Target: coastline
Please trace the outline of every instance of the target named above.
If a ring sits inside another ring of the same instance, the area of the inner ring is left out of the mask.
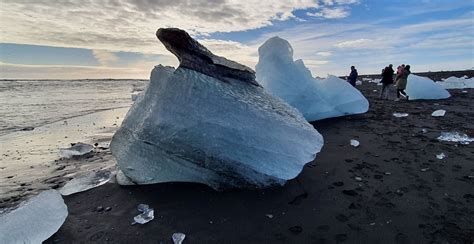
[[[244,190],[217,192],[203,185],[182,183],[172,183],[124,187],[112,183],[84,192],[64,197],[69,210],[69,215],[61,229],[44,243],[88,242],[105,243],[154,243],[158,242],[171,243],[171,235],[176,232],[186,233],[185,243],[268,243],[382,243],[422,243],[431,242],[468,243],[474,241],[474,176],[474,144],[465,145],[436,140],[441,132],[459,131],[472,137],[474,113],[472,109],[474,89],[466,89],[467,93],[463,93],[459,90],[450,90],[452,97],[444,100],[388,101],[377,100],[379,87],[374,83],[363,82],[359,88],[370,102],[370,110],[364,114],[328,119],[311,123],[325,138],[324,147],[313,162],[307,164],[300,175],[282,187],[260,190]],[[155,219],[144,225],[131,225],[134,216],[138,214],[136,207],[142,202],[155,209]],[[441,108],[447,111],[445,117],[432,117],[431,112]],[[394,112],[409,113],[408,117],[399,118],[392,116]],[[352,138],[360,141],[360,147],[353,147],[348,143]],[[97,211],[98,207],[111,207],[110,211]],[[448,156],[443,159],[435,158],[440,152]]]

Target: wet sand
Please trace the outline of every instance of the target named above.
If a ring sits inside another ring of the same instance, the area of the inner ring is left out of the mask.
[[[70,211],[66,223],[45,243],[171,243],[171,235],[176,232],[186,233],[185,243],[431,243],[472,243],[474,238],[474,143],[464,145],[448,142],[441,142],[436,139],[442,132],[459,131],[474,137],[474,114],[473,110],[474,88],[463,94],[458,90],[451,90],[452,97],[446,100],[426,101],[383,101],[377,99],[380,86],[365,82],[359,87],[370,101],[370,110],[366,114],[329,119],[312,124],[324,136],[325,144],[315,161],[308,164],[297,178],[288,182],[285,186],[264,190],[217,192],[203,185],[178,183],[172,183],[143,186],[120,186],[112,183],[84,192],[64,197]],[[138,214],[136,207],[142,202],[155,209],[155,219],[144,225],[131,225],[134,216]],[[447,111],[445,117],[432,117],[431,112],[441,108]],[[395,112],[409,113],[409,117],[397,118],[391,115]],[[350,146],[349,139],[356,139],[361,142],[358,148]],[[440,160],[435,157],[441,152],[447,157]],[[104,208],[111,207],[110,211],[97,211],[100,206]]]

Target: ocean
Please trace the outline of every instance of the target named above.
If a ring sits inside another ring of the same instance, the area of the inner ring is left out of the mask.
[[[131,92],[143,89],[148,80],[4,80],[0,82],[0,136],[16,131],[40,126],[73,117],[79,116],[92,113],[99,111],[126,107],[131,105]]]

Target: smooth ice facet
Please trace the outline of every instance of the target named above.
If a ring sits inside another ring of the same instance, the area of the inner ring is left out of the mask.
[[[367,112],[369,105],[367,100],[357,89],[353,87],[347,82],[335,76],[330,75],[325,79],[313,78],[311,73],[301,60],[293,61],[293,49],[287,40],[277,37],[273,37],[268,40],[258,49],[259,55],[259,61],[256,67],[256,72],[257,80],[268,92],[281,98],[291,105],[298,109],[308,121],[313,121],[327,118]]]
[[[92,151],[93,150],[93,146],[89,144],[79,142],[68,148],[62,148],[60,149],[59,154],[62,158],[70,158],[73,156],[78,156],[86,154]]]
[[[186,237],[184,233],[174,233],[172,236],[173,243],[176,244],[182,244],[183,240],[184,242],[185,237]]]
[[[447,110],[438,110],[434,111],[431,115],[431,116],[436,117],[441,117],[445,115],[446,111]]]
[[[76,178],[74,178],[65,184],[59,191],[63,195],[68,195],[88,190],[102,185],[108,182],[112,178],[112,173],[108,170],[103,170],[95,172],[89,172]]]
[[[419,76],[413,74],[409,74],[406,90],[407,95],[409,96],[409,100],[428,99],[445,99],[450,97],[450,93],[445,89],[439,85],[439,84],[428,78]]]
[[[40,243],[52,236],[62,225],[68,215],[68,210],[60,194],[55,190],[47,190],[22,203],[15,209],[9,212],[4,213],[0,215],[0,243]]]
[[[474,138],[472,138],[465,134],[457,132],[442,132],[440,136],[437,139],[441,141],[456,142],[460,143],[461,144],[469,144],[469,143],[474,141]]]

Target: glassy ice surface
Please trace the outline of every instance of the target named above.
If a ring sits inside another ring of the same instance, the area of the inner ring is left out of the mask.
[[[405,117],[406,117],[410,114],[406,113],[393,113],[393,116],[398,118]]]
[[[434,117],[441,117],[445,115],[446,111],[447,110],[438,110],[434,111],[431,115]]]
[[[474,88],[474,77],[469,78],[465,77],[458,78],[453,76],[436,83],[446,89],[457,89]]]
[[[9,212],[4,213],[0,215],[0,243],[41,243],[55,233],[61,226],[64,222],[68,214],[67,206],[65,204],[60,194],[55,190],[42,191],[39,195],[33,197],[28,200],[23,202],[15,209]]]
[[[88,190],[102,185],[108,182],[111,178],[113,174],[110,170],[100,170],[102,171],[84,173],[84,175],[74,178],[65,184],[59,191],[63,195],[68,195]]]
[[[262,88],[237,80],[225,82],[186,68],[175,69],[168,67],[156,66],[152,73],[150,83],[143,96],[134,103],[121,126],[112,139],[111,150],[116,159],[119,167],[127,177],[138,184],[147,184],[165,182],[194,182],[206,184],[216,189],[243,187],[255,188],[282,184],[287,180],[294,178],[300,173],[305,164],[312,161],[323,145],[322,137],[303,117],[297,110],[277,98],[266,93]]]
[[[147,204],[139,204],[137,207],[137,208],[140,213],[140,214],[134,217],[134,222],[131,224],[137,224],[135,223],[141,224],[145,224],[149,222],[154,219],[154,209],[150,208]]]
[[[428,78],[419,76],[413,74],[409,74],[406,90],[407,95],[409,96],[409,100],[428,99],[444,99],[450,97],[450,93],[445,89],[437,83],[432,80]]]
[[[442,132],[440,136],[437,139],[441,141],[457,142],[461,144],[469,144],[469,143],[474,141],[474,139],[463,133],[455,132]]]
[[[184,235],[186,234],[180,233],[174,233],[172,236],[173,243],[176,244],[182,244],[182,243],[184,240],[186,236]]]
[[[79,142],[68,148],[63,148],[59,150],[59,155],[63,158],[70,158],[73,156],[78,156],[86,154],[92,151],[93,150],[93,146],[92,145]]]
[[[369,104],[367,100],[357,89],[353,87],[347,82],[335,76],[330,75],[325,79],[313,78],[311,73],[304,64],[302,60],[293,61],[293,50],[288,41],[278,37],[273,37],[266,41],[259,49],[259,61],[256,67],[256,72],[257,80],[268,92],[281,98],[291,105],[298,109],[308,121],[313,121],[327,118],[367,112]]]

